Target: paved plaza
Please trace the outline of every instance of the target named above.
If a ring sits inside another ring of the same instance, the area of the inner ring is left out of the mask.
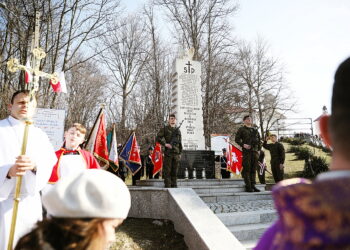
[[[253,211],[270,210],[274,210],[274,205],[273,200],[257,200],[259,201],[254,201],[234,202],[227,202],[207,203],[207,204],[212,211],[216,214],[221,213],[244,212]]]

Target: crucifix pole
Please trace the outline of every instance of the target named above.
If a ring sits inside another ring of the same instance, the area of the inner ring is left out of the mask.
[[[40,77],[50,78],[53,83],[57,83],[58,81],[57,73],[50,74],[40,71],[40,63],[41,59],[45,58],[46,54],[39,46],[40,24],[40,13],[36,10],[35,17],[35,21],[34,38],[32,42],[32,68],[27,68],[26,66],[19,64],[18,60],[14,58],[9,60],[7,64],[9,72],[15,72],[18,70],[25,70],[30,71],[33,75],[33,82],[28,84],[30,100],[29,106],[34,103],[32,102],[36,102],[35,97],[35,92],[38,91]],[[16,225],[19,204],[20,200],[20,196],[22,181],[22,176],[17,176],[15,189],[13,209],[8,245],[7,246],[7,250],[12,250]],[[28,138],[29,126],[33,123],[30,116],[29,111],[28,116],[24,119],[25,125],[23,139],[21,149],[21,155],[25,155],[26,153]]]

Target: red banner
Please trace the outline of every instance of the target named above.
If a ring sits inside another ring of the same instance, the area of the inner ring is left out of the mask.
[[[228,149],[227,166],[227,170],[238,175],[241,172],[242,168],[242,151],[238,149],[238,148],[231,144],[229,144]]]
[[[161,147],[162,146],[158,143],[156,143],[152,156],[151,156],[153,164],[154,164],[153,172],[153,176],[154,176],[162,169],[163,163],[163,157]]]
[[[141,164],[141,159],[140,154],[139,147],[137,142],[135,133],[133,133],[132,144],[129,158],[129,162]]]
[[[105,161],[103,162],[108,162],[108,152],[107,143],[106,126],[105,121],[104,114],[103,112],[99,118],[100,120],[99,125],[96,136],[94,148],[94,155],[98,157],[98,159]]]

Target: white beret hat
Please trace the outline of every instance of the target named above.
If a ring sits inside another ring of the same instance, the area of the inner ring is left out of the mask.
[[[129,211],[131,204],[131,200],[129,190],[123,181],[118,177],[104,170],[96,169],[87,169],[77,175],[68,176],[60,180],[47,192],[42,196],[43,204],[49,215],[54,217],[75,218],[118,218],[125,219]]]

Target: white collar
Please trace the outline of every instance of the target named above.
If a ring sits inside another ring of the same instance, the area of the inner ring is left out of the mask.
[[[326,180],[335,179],[347,177],[350,177],[350,170],[335,170],[327,172],[318,175],[316,179],[318,180],[316,181],[321,181]]]
[[[24,122],[13,117],[14,116],[9,115],[7,119],[9,120],[11,126],[25,125],[24,124]]]

